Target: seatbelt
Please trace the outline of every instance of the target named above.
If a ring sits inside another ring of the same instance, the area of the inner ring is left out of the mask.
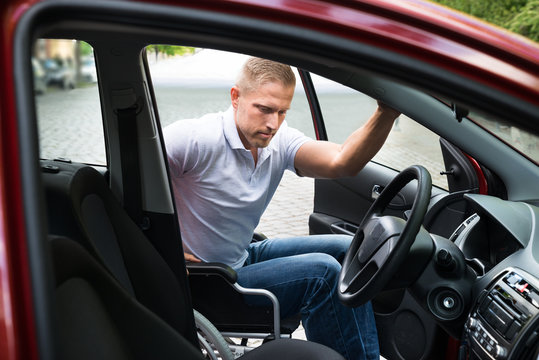
[[[124,207],[131,218],[142,230],[147,230],[150,226],[149,218],[143,216],[142,204],[141,181],[139,166],[138,133],[136,118],[139,111],[139,106],[135,103],[133,106],[117,110],[118,126],[120,145],[121,166],[123,189],[123,201]]]

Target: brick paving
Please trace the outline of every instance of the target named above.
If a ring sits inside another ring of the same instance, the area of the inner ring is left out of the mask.
[[[314,187],[314,180],[311,178],[306,178],[300,177],[289,171],[286,171],[280,184],[271,202],[262,217],[259,225],[256,230],[263,233],[269,237],[276,238],[307,235],[309,234],[308,223],[308,218],[313,209]]]

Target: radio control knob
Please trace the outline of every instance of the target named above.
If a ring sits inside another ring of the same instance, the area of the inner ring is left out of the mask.
[[[495,358],[498,359],[506,359],[508,354],[507,349],[502,346],[498,345],[496,345],[495,352]]]

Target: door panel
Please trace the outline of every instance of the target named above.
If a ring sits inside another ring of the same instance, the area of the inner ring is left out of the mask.
[[[378,195],[396,175],[396,171],[371,161],[357,176],[333,180],[323,179],[315,179],[315,188],[314,211],[309,218],[310,234],[330,233],[353,233]],[[386,211],[388,215],[403,217],[404,211],[410,209],[415,195],[416,182],[411,182],[392,200]]]

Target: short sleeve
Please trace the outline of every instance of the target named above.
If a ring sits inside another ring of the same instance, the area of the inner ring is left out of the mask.
[[[163,132],[169,165],[171,172],[174,177],[181,177],[191,169],[194,167],[198,157],[198,147],[196,141],[196,136],[193,136],[192,132],[194,131],[191,125],[192,120],[180,120],[166,127]]]
[[[294,165],[294,160],[297,152],[301,146],[305,143],[309,141],[314,141],[313,139],[305,135],[300,131],[294,128],[288,126],[286,122],[284,122],[281,127],[279,131],[282,131],[281,137],[282,135],[281,141],[283,142],[282,146],[286,149],[285,156],[286,169],[291,171],[296,172]]]

